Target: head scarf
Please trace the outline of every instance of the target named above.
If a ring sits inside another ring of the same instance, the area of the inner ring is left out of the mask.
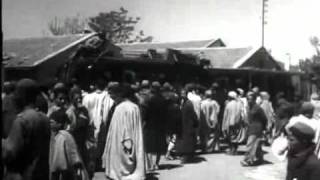
[[[234,91],[229,91],[228,93],[228,97],[235,99],[237,98],[237,93]]]

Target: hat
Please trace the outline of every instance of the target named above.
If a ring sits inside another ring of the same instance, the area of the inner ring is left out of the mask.
[[[81,96],[82,92],[81,89],[78,87],[73,87],[72,89],[71,87],[69,94],[71,99],[75,94],[80,94]]]
[[[244,93],[244,90],[240,88],[237,88],[237,92],[241,95],[245,94]]]
[[[53,88],[53,92],[56,94],[61,93],[67,94],[67,92],[68,94],[67,89],[64,83],[60,82],[59,82],[55,84]]]
[[[65,87],[64,83],[60,82],[59,82],[55,84],[53,88],[54,89],[58,89],[65,88]]]
[[[212,88],[218,88],[219,86],[219,84],[215,82],[212,84]]]
[[[193,91],[195,88],[195,84],[191,83],[189,83],[185,85],[185,90],[188,92]]]
[[[267,100],[270,98],[269,93],[265,91],[261,91],[263,92],[260,92],[260,95],[262,99]]]
[[[109,82],[107,87],[110,94],[110,92],[115,92],[119,90],[119,88],[120,84],[117,82]]]
[[[212,91],[210,90],[206,90],[205,93],[206,98],[207,97],[211,97],[212,95]]]
[[[150,84],[148,80],[143,80],[141,83],[141,88],[148,88]]]
[[[256,94],[254,92],[250,91],[248,91],[246,95],[247,96],[254,96]]]
[[[228,97],[236,99],[234,98],[237,98],[237,93],[235,91],[231,91],[229,92],[228,93]]]
[[[15,88],[15,84],[11,82],[4,82],[3,87],[3,92],[4,92],[8,94],[13,92]]]
[[[172,88],[173,87],[169,84],[171,83],[165,82],[163,85],[163,90],[170,91]]]
[[[134,92],[137,92],[139,90],[139,86],[136,84],[130,84],[130,86]]]
[[[151,86],[156,88],[160,88],[161,86],[159,82],[158,81],[154,81],[154,83],[153,81]]]
[[[301,140],[305,140],[309,142],[310,142],[314,139],[315,133],[315,131],[310,126],[306,124],[301,122],[298,122],[293,125],[293,126],[289,128],[289,130],[292,134],[294,136],[298,139]]]
[[[309,113],[313,114],[313,112],[315,108],[313,104],[309,102],[304,102],[301,106],[300,113],[303,114]]]
[[[252,88],[252,91],[255,92],[259,92],[259,87],[256,86]]]
[[[62,108],[58,110],[53,112],[49,117],[51,119],[57,122],[58,123],[64,124],[68,122],[69,120],[67,115],[65,111],[66,110]]]
[[[319,95],[316,93],[312,93],[310,98],[313,100],[319,100]]]
[[[18,80],[15,91],[15,96],[16,98],[24,101],[24,103],[36,102],[35,101],[37,96],[40,92],[39,86],[38,85],[34,80],[30,79],[23,79],[19,81]]]

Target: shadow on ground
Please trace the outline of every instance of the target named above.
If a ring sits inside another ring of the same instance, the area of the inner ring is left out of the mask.
[[[187,164],[200,163],[204,161],[207,161],[206,158],[198,156],[196,156],[190,159],[186,162],[183,164]]]
[[[254,165],[248,166],[251,167],[256,167],[264,165],[268,165],[273,164],[272,162],[265,160],[263,160],[263,161],[259,163],[259,162],[252,164]]]
[[[156,177],[160,174],[156,172],[150,172],[152,173],[147,173],[146,176],[145,180],[157,180],[160,178]]]
[[[261,164],[259,165],[263,165],[272,164],[274,163],[266,160],[263,160]]]
[[[184,166],[180,164],[160,164],[159,167],[160,170],[164,170],[165,169],[170,170],[176,168],[178,168]]]
[[[246,154],[246,151],[237,151],[236,155],[241,156]]]

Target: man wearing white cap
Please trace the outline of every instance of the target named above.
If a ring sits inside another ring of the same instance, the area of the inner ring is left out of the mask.
[[[242,114],[242,109],[243,104],[237,99],[237,95],[235,91],[230,91],[228,94],[228,101],[226,102],[226,106],[224,112],[223,120],[222,125],[222,131],[227,137],[228,142],[230,147],[230,152],[229,150],[228,154],[233,155],[235,155],[237,150],[238,145],[244,138],[244,130],[241,125],[243,121]]]
[[[212,152],[215,148],[216,144],[219,148],[219,138],[217,133],[218,131],[218,114],[220,110],[220,107],[218,103],[213,99],[213,95],[211,90],[207,90],[205,93],[205,98],[201,103],[201,116],[202,114],[200,121],[200,137],[202,149],[205,152]]]

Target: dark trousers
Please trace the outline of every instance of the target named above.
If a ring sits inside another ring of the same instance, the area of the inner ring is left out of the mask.
[[[259,162],[263,160],[263,153],[262,148],[261,137],[256,135],[249,135],[247,142],[247,151],[245,155],[244,160],[245,161],[248,163],[254,163]]]

